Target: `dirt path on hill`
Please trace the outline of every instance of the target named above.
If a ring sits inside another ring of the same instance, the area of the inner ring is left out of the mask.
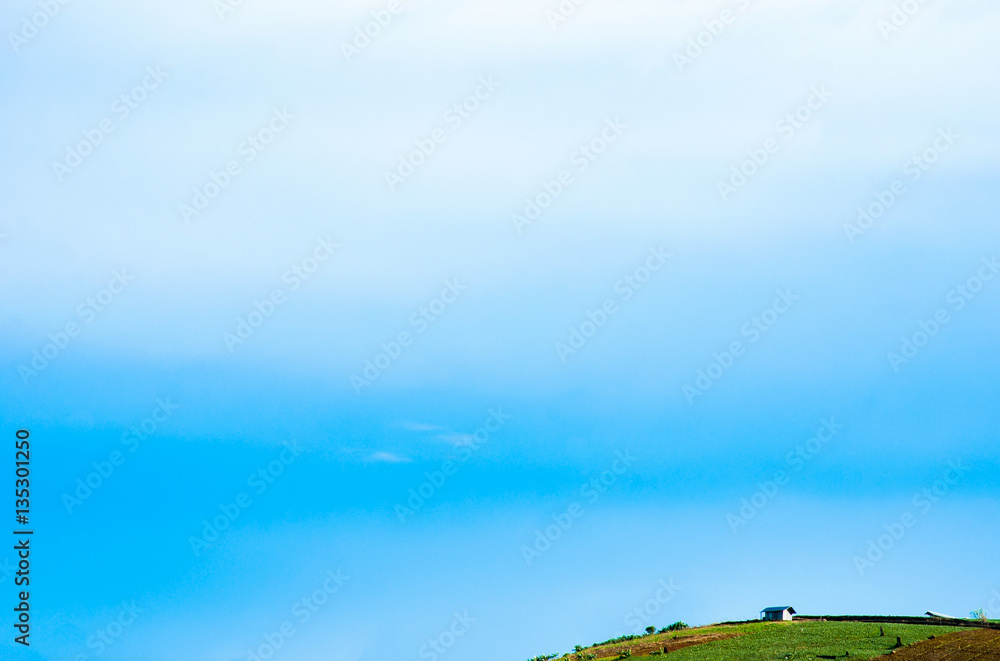
[[[876,661],[1000,661],[1000,631],[984,629],[973,629],[971,630],[946,634],[929,639],[880,657]]]
[[[668,638],[657,641],[634,641],[619,643],[593,650],[596,655],[597,659],[618,658],[620,649],[631,648],[633,656],[649,655],[652,651],[661,651],[665,648],[670,652],[694,645],[698,645],[714,641],[728,639],[746,634],[742,632],[733,632],[729,633],[699,634],[673,638]]]

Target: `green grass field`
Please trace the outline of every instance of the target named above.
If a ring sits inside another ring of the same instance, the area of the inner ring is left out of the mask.
[[[605,652],[629,647],[640,642],[670,640],[675,634],[679,637],[711,633],[746,632],[742,636],[716,641],[672,651],[667,655],[642,656],[636,653],[631,659],[662,659],[666,656],[672,661],[748,661],[805,660],[835,657],[867,660],[890,652],[898,635],[906,646],[925,639],[961,629],[950,627],[923,625],[884,624],[885,637],[879,635],[879,624],[844,622],[803,622],[754,623],[690,629],[674,634],[657,634],[638,641],[602,646]]]

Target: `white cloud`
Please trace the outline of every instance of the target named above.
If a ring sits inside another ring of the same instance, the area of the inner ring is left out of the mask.
[[[376,463],[388,463],[393,464],[410,463],[411,459],[390,452],[380,451],[372,454],[368,459],[369,462]]]
[[[438,425],[410,422],[403,422],[400,426],[410,431],[441,431],[447,429]]]

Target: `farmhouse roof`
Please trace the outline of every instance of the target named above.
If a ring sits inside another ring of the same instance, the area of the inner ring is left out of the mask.
[[[927,611],[926,614],[927,617],[937,618],[952,619],[959,619],[952,616],[932,611]]]
[[[793,607],[787,606],[785,607],[769,607],[762,610],[761,612],[781,612],[787,610],[794,615],[796,613]]]

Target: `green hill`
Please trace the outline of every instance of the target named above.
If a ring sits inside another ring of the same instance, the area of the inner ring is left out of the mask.
[[[701,627],[616,640],[580,649],[559,657],[572,661],[628,658],[660,661],[666,655],[673,661],[741,661],[812,660],[838,658],[866,660],[893,652],[899,638],[904,646],[964,629],[930,624],[909,624],[814,621],[794,621],[790,622],[752,622]]]

